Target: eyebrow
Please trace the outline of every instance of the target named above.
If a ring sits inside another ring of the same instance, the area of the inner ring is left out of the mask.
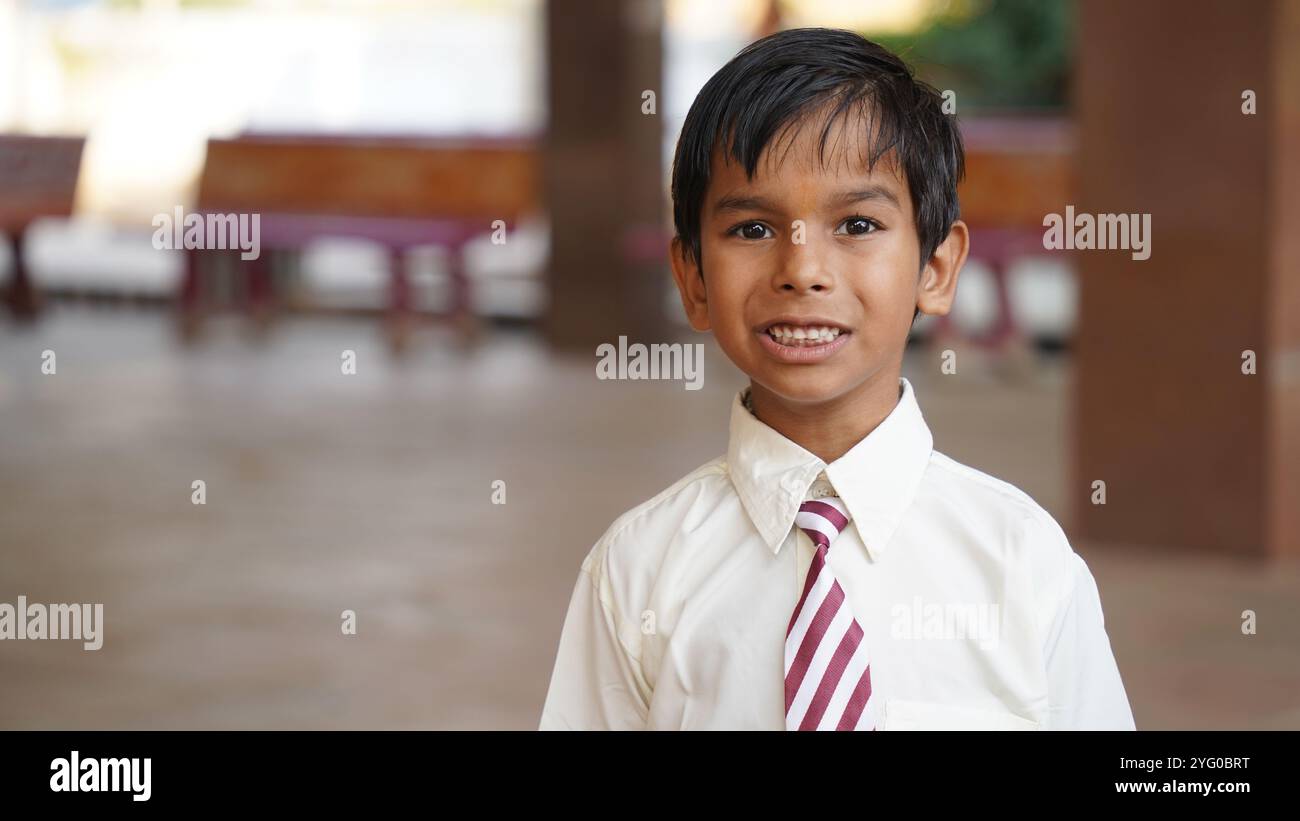
[[[832,207],[840,207],[866,201],[883,201],[891,204],[896,208],[902,209],[899,199],[889,188],[878,185],[873,185],[860,189],[847,190],[828,198],[827,204]],[[747,211],[763,211],[775,213],[780,210],[774,203],[761,196],[725,195],[714,204],[714,211],[718,213]]]

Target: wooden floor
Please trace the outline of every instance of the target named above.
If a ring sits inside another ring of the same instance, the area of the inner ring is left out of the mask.
[[[161,311],[57,306],[35,329],[0,321],[0,602],[103,602],[106,623],[103,649],[86,653],[76,641],[0,642],[0,728],[535,728],[579,560],[614,517],[724,449],[729,401],[741,380],[710,344],[703,391],[686,391],[679,382],[597,382],[593,356],[554,358],[527,330],[494,329],[480,346],[464,350],[445,329],[427,328],[404,361],[390,360],[374,323],[357,319],[289,319],[262,342],[247,338],[238,324],[216,322],[199,348],[179,348]],[[1111,638],[1140,728],[1300,728],[1300,567],[1143,550],[1132,546],[1076,544],[1099,581]],[[961,350],[957,375],[940,376],[936,356],[921,350],[905,363],[940,450],[1022,487],[1069,526],[1064,464],[1069,361],[1059,357],[1013,373]],[[1258,635],[1242,636],[1239,617],[1246,608],[1258,613]],[[358,375],[340,374],[342,350],[357,352]],[[340,613],[357,612],[358,635],[341,635]],[[41,351],[57,355],[57,375],[40,374]],[[206,482],[207,504],[191,505],[191,483]],[[491,504],[496,480],[505,482],[507,504]]]

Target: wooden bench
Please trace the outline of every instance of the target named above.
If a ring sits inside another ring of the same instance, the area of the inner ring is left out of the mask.
[[[465,329],[472,327],[470,291],[463,258],[464,245],[473,238],[492,231],[497,219],[511,230],[522,216],[539,210],[540,162],[535,144],[530,140],[246,135],[232,140],[209,140],[196,211],[202,214],[259,213],[263,257],[241,265],[247,274],[246,304],[256,317],[265,317],[272,304],[267,251],[297,251],[314,238],[351,236],[376,242],[388,249],[390,282],[388,310],[393,347],[403,348],[414,316],[414,302],[406,256],[411,247],[437,244],[448,251],[452,289],[451,309],[445,313]],[[201,312],[206,250],[189,253],[178,299],[187,336],[194,331]],[[237,259],[238,252],[221,252]]]
[[[1017,259],[1042,253],[1043,219],[1047,214],[1061,212],[1076,191],[1073,134],[1068,120],[1052,117],[1006,117],[1002,118],[975,118],[961,123],[966,152],[966,177],[959,189],[961,217],[971,227],[971,257],[988,265],[994,279],[998,310],[994,326],[977,342],[997,348],[1020,335],[1012,311],[1007,273],[1009,265]],[[940,318],[940,334],[948,330],[951,322],[947,316]]]
[[[32,222],[43,217],[69,217],[72,213],[84,142],[81,137],[45,137],[0,135],[0,231],[7,236],[11,246],[13,271],[3,299],[15,316],[21,319],[33,319],[39,312],[40,298],[27,270],[25,258],[25,233]]]

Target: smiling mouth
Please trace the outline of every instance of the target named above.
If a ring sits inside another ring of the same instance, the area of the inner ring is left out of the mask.
[[[765,332],[775,343],[784,347],[798,348],[817,347],[830,344],[843,335],[851,333],[836,326],[818,325],[807,326],[782,323],[777,323],[768,327]]]

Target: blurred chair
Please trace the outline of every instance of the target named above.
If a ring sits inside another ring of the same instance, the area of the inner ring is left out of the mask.
[[[244,135],[232,140],[210,140],[199,188],[197,214],[260,213],[261,258],[244,262],[237,251],[189,251],[178,297],[183,332],[192,337],[202,313],[205,276],[214,255],[226,255],[246,277],[244,305],[260,322],[268,318],[273,299],[268,252],[298,253],[310,240],[323,237],[354,237],[376,242],[388,249],[390,282],[388,312],[390,340],[395,350],[404,349],[415,315],[407,252],[417,246],[435,245],[447,249],[452,287],[451,308],[444,314],[469,334],[475,326],[462,250],[470,239],[492,231],[495,220],[511,230],[523,216],[540,211],[539,152],[533,141],[501,139],[431,139],[359,136]]]
[[[4,300],[17,318],[33,319],[40,310],[40,300],[26,267],[24,248],[25,235],[32,222],[41,217],[68,217],[72,213],[84,142],[82,137],[44,137],[0,135],[0,229],[11,242],[13,270]]]

